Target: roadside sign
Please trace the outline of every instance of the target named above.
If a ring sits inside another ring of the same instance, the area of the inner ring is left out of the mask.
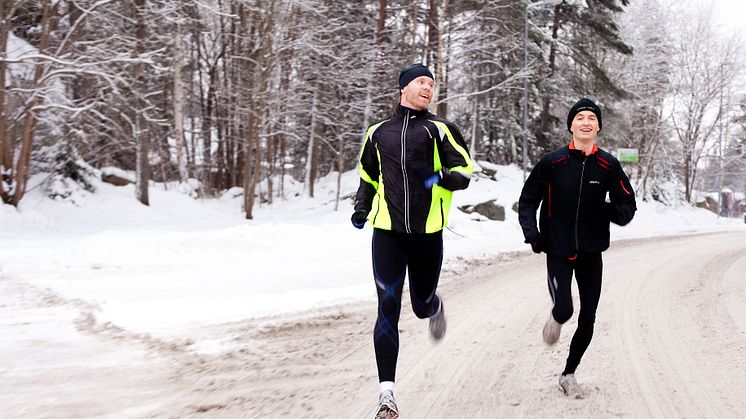
[[[638,163],[638,148],[618,148],[618,160],[623,163]]]

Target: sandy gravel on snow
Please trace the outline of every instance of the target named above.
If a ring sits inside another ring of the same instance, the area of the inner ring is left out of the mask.
[[[604,283],[594,339],[575,376],[589,395],[584,400],[566,400],[556,388],[556,378],[563,366],[578,310],[554,348],[542,344],[539,333],[551,305],[545,285],[545,257],[526,253],[505,255],[498,260],[474,262],[444,272],[441,288],[450,324],[444,342],[433,345],[426,332],[427,322],[416,319],[406,302],[402,313],[397,398],[403,418],[588,417],[637,417],[737,418],[746,410],[746,233],[741,232],[615,242],[604,257]],[[375,301],[334,307],[312,313],[210,326],[173,341],[163,341],[96,322],[88,302],[57,299],[52,291],[38,289],[0,277],[0,330],[5,335],[0,350],[0,402],[9,417],[305,418],[371,418],[378,393],[372,342]],[[50,336],[48,327],[74,328],[76,338],[59,341]]]

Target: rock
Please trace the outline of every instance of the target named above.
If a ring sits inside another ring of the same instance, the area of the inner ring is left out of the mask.
[[[112,184],[116,186],[125,186],[134,182],[130,181],[130,180],[112,173],[102,173],[102,181],[108,183]]]
[[[497,171],[493,169],[487,168],[482,166],[481,168],[481,172],[486,176],[490,178],[494,178],[494,177],[497,173]]]
[[[474,205],[470,205],[459,207],[460,210],[468,214],[474,213],[475,212],[486,217],[491,220],[504,221],[505,219],[505,211],[504,207],[498,204],[496,200],[492,200]]]
[[[714,213],[717,213],[717,210],[718,204],[716,200],[708,196],[706,196],[704,201],[698,202],[694,205],[699,208],[703,208],[708,210]]]

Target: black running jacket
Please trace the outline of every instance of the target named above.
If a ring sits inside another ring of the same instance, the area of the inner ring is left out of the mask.
[[[594,145],[592,153],[587,156],[572,143],[548,154],[534,167],[523,187],[519,201],[519,221],[522,228],[526,243],[537,243],[547,253],[571,258],[579,253],[593,253],[605,251],[609,246],[610,222],[620,225],[626,225],[631,221],[636,210],[634,191],[618,160],[610,154]],[[539,228],[536,222],[536,212],[540,205]],[[608,193],[611,202],[605,201]]]

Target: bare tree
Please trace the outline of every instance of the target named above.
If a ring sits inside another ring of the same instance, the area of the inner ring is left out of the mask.
[[[673,43],[670,34],[674,32],[668,15],[656,0],[645,3],[633,3],[622,18],[620,24],[620,30],[625,34],[625,38],[636,52],[632,55],[619,54],[617,58],[611,57],[612,63],[610,74],[619,81],[620,87],[630,93],[630,98],[617,106],[620,115],[612,121],[604,126],[604,139],[616,140],[617,145],[638,149],[639,158],[633,178],[636,183],[637,192],[643,199],[647,199],[650,193],[649,182],[655,174],[655,169],[667,164],[665,160],[661,159],[660,146],[665,138],[665,127],[666,119],[664,103],[671,87]],[[632,131],[636,135],[629,135]]]
[[[5,107],[6,93],[3,93],[0,117],[3,121],[1,127],[3,132],[0,138],[0,147],[3,151],[2,174],[6,179],[5,183],[9,184],[8,190],[0,186],[0,193],[4,202],[17,206],[26,191],[26,186],[30,172],[30,163],[38,117],[37,112],[41,111],[37,107],[42,104],[44,96],[38,92],[43,84],[43,79],[48,68],[48,63],[42,59],[33,64],[34,71],[28,87],[24,85],[24,89],[38,94],[27,95],[22,107],[20,118],[22,122],[20,145],[18,156],[14,165],[12,161],[14,151],[6,132],[7,126]],[[41,33],[39,39],[38,51],[43,54],[47,51],[53,19],[55,18],[55,11],[48,1],[43,1],[41,7]],[[9,31],[9,19],[14,8],[12,1],[7,0],[0,4],[0,41],[2,41],[3,55],[6,55],[6,51]],[[5,74],[7,66],[3,65],[1,69],[3,73],[3,84],[0,88],[5,89]]]
[[[708,141],[722,116],[719,101],[720,93],[736,78],[738,66],[729,63],[730,57],[736,57],[741,46],[735,36],[725,38],[716,32],[711,7],[686,12],[682,17],[680,28],[675,44],[673,83],[671,102],[671,120],[674,127],[676,136],[682,147],[682,171],[686,201],[691,203],[693,187],[697,178],[698,165],[708,146]]]

